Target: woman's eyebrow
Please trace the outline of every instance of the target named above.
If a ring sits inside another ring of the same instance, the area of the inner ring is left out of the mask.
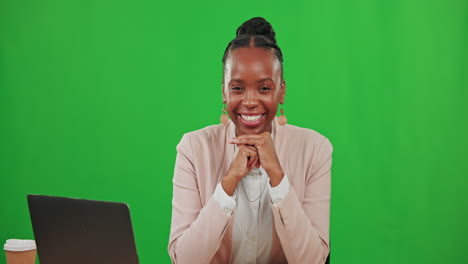
[[[245,83],[245,81],[241,79],[232,79],[231,78],[230,83],[232,82]]]
[[[258,83],[267,81],[271,81],[274,82],[274,80],[272,78],[268,77],[264,78],[263,78],[255,82]],[[231,79],[230,82],[246,83],[245,82],[245,81],[241,79]]]
[[[268,77],[261,79],[256,82],[258,83],[266,81],[270,81],[274,82],[275,81],[271,78]]]

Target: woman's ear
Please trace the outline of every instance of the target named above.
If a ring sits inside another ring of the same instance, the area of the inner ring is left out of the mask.
[[[222,102],[223,104],[226,103],[226,98],[224,86],[224,80],[222,83],[221,89],[222,89],[221,93],[222,91]]]
[[[283,104],[284,104],[286,89],[286,84],[285,80],[282,80],[281,84],[280,93],[280,103]]]

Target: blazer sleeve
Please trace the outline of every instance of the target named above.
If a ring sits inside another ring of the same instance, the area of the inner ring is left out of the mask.
[[[305,181],[305,185],[304,199],[302,203],[298,199],[297,195],[292,186],[285,198],[275,205],[271,204],[275,227],[288,263],[325,263],[327,257],[329,252],[329,229],[331,174],[332,152],[333,148],[329,140],[324,138],[321,143],[316,155],[307,165]]]
[[[185,134],[178,145],[173,180],[172,219],[168,250],[170,256],[173,263],[209,263],[217,251],[220,245],[230,218],[223,210],[212,195],[203,207],[199,190],[200,183],[196,174],[197,170],[194,165],[194,155],[189,134]],[[215,177],[215,175],[206,175],[206,177]]]

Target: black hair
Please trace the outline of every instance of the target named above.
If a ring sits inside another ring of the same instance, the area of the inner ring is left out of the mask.
[[[276,42],[275,33],[270,23],[261,17],[255,17],[248,20],[238,27],[236,32],[236,36],[228,45],[225,51],[222,59],[223,67],[223,72],[226,60],[232,50],[242,47],[250,47],[252,42],[254,47],[262,47],[266,49],[273,49],[276,56],[280,63],[281,75],[283,75],[283,58],[281,50]]]

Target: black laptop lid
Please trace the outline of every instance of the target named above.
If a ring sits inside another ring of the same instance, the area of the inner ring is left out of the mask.
[[[121,264],[138,264],[138,260],[128,205],[123,203],[109,202],[36,195],[28,195],[29,208],[40,264]]]

